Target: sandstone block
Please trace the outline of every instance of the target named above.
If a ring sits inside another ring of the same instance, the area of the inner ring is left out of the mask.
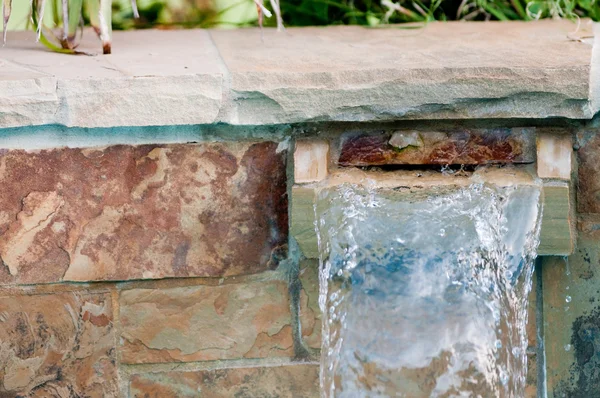
[[[226,73],[220,62],[218,52],[206,30],[187,31],[185,37],[176,31],[115,31],[113,37],[113,54],[109,57],[81,57],[65,62],[61,54],[44,51],[35,40],[35,31],[11,32],[0,63],[0,124],[4,127],[59,124],[74,127],[148,126],[208,124],[216,121],[222,104],[224,88],[223,77]],[[95,32],[90,28],[85,31],[79,50],[95,52],[99,49]]]
[[[110,294],[72,293],[25,296],[25,295],[0,297],[0,397],[40,397],[114,397],[118,396],[114,328]]]
[[[29,152],[18,150],[0,150],[0,283],[34,283],[66,281],[118,280],[194,276],[215,277],[253,273],[276,267],[279,259],[286,254],[287,234],[287,210],[285,153],[277,151],[277,142],[225,143],[171,145],[115,146],[103,148],[73,149],[67,148]]]
[[[136,289],[121,291],[120,302],[122,329],[121,350],[123,363],[178,362],[244,358],[291,357],[294,352],[289,300],[287,286],[283,281],[259,282],[214,286],[197,286],[155,290],[149,289]]]
[[[264,45],[259,45],[262,33],[257,30],[215,30],[211,34],[231,75],[231,87],[235,100],[228,104],[232,123],[249,125],[317,121],[374,121],[408,119],[545,118],[552,116],[588,118],[594,113],[589,104],[592,42],[565,41],[565,36],[574,30],[571,22],[545,20],[527,24],[519,22],[492,22],[484,24],[455,22],[431,23],[421,29],[398,29],[394,27],[378,29],[350,26],[291,28],[285,36],[267,28],[264,32]],[[592,34],[586,24],[581,24],[585,37]]]

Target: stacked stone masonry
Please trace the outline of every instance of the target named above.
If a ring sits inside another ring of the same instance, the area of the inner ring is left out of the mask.
[[[77,57],[69,67],[57,67],[66,57],[39,51],[28,33],[9,33],[9,47],[0,50],[0,397],[318,397],[321,336],[318,263],[312,204],[315,186],[377,175],[381,184],[411,193],[439,184],[463,184],[484,165],[511,179],[540,180],[544,187],[545,209],[540,247],[543,256],[540,279],[530,297],[527,397],[539,397],[546,384],[549,397],[599,397],[600,287],[600,123],[593,117],[598,109],[600,50],[592,46],[592,27],[584,21],[578,34],[567,21],[527,24],[434,24],[412,36],[399,29],[364,30],[360,28],[292,29],[287,36],[267,30],[262,44],[259,31],[116,32],[113,56]],[[393,179],[409,175],[401,188]],[[537,355],[545,345],[545,364]],[[456,174],[442,176],[442,166]],[[370,56],[356,57],[357,47]]]

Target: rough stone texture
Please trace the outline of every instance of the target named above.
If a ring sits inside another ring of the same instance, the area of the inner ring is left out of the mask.
[[[577,155],[579,163],[578,171],[577,192],[577,211],[580,213],[600,213],[600,135],[598,130],[594,131],[584,131],[577,135],[577,147],[578,145]]]
[[[300,295],[300,307],[299,318],[301,329],[301,334],[305,343],[309,348],[316,349],[321,349],[322,317],[318,302],[319,298],[319,264],[317,259],[304,259],[300,265],[300,277],[302,288]]]
[[[277,152],[278,143],[229,143],[146,146],[115,146],[102,149],[62,149],[27,152],[16,150],[0,151],[0,260],[0,283],[33,283],[61,281],[120,280],[146,278],[240,275],[273,268],[286,252],[287,236],[287,212],[285,152]]]
[[[134,289],[121,292],[120,299],[122,330],[121,348],[122,360],[127,363],[198,361],[245,358],[288,357],[294,356],[289,298],[286,283],[279,281],[258,281],[254,282],[216,286],[198,286],[156,290],[146,289]]]
[[[209,371],[152,373],[132,376],[130,384],[130,398],[195,398],[200,396],[204,398],[236,397],[241,398],[261,397],[270,398],[319,398],[319,369],[318,365],[297,365],[287,366],[255,368],[222,369]]]
[[[540,178],[546,178],[567,180],[571,180],[571,159],[573,151],[573,139],[571,135],[564,135],[560,136],[549,134],[540,134],[537,138],[537,173]]]
[[[113,32],[113,54],[109,56],[81,57],[70,57],[46,51],[43,46],[35,42],[35,32],[9,32],[7,46],[3,48],[0,63],[0,126],[5,127],[51,124],[85,127],[140,126],[211,123],[216,121],[222,103],[224,71],[218,53],[206,31],[199,30],[180,32],[143,30],[145,31]],[[98,49],[97,37],[92,30],[85,30],[84,40],[78,49]]]
[[[591,117],[597,108],[598,80],[592,73],[592,34],[590,26],[584,22],[578,32],[581,41],[568,39],[576,27],[568,21],[541,21],[537,22],[431,23],[420,29],[341,27],[288,29],[286,35],[265,28],[263,42],[259,29],[203,31],[199,30],[114,32],[113,55],[90,57],[71,57],[50,53],[35,42],[35,32],[10,32],[0,63],[0,126],[7,127],[52,124],[85,127],[140,126],[223,122],[241,125],[257,125],[320,121],[352,121],[408,119],[525,118],[569,117],[578,119]],[[97,51],[98,45],[94,32],[87,30],[79,50]]]
[[[585,219],[580,224],[582,231],[579,237],[576,252],[566,260],[559,257],[549,257],[544,260],[543,269],[544,317],[547,373],[548,397],[588,398],[597,397],[600,390],[600,323],[600,274],[597,267],[600,262],[600,219]]]
[[[230,72],[232,94],[236,101],[230,105],[231,118],[235,123],[262,124],[316,120],[356,121],[405,119],[543,117],[554,116],[588,118],[592,115],[588,100],[592,43],[570,41],[567,36],[576,29],[573,23],[543,21],[533,24],[517,23],[431,23],[422,29],[369,29],[358,27],[340,27],[289,29],[287,35],[265,30],[263,45],[258,30],[216,31],[211,33]],[[592,34],[589,26],[583,24],[586,34]]]
[[[117,397],[117,381],[114,327],[110,294],[67,293],[27,296],[4,296],[0,291],[0,397],[8,397]]]
[[[531,163],[535,161],[535,130],[530,128],[512,129],[466,130],[459,131],[443,132],[400,131],[376,134],[351,133],[342,137],[340,153],[338,163],[343,166],[397,165],[408,164],[416,165],[425,164],[462,164],[469,165],[499,163]]]

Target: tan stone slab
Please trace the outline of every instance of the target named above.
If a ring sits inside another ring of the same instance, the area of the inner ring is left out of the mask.
[[[253,273],[276,267],[279,260],[286,255],[287,237],[286,153],[277,150],[278,144],[273,142],[127,146],[85,149],[61,149],[27,152],[18,150],[0,151],[0,265],[0,284],[67,281],[116,280],[196,276],[227,276]]]
[[[102,398],[118,396],[118,386],[116,365],[115,340],[111,299],[109,293],[94,294],[74,292],[68,293],[29,296],[25,295],[0,297],[0,397],[29,397],[33,398],[82,396]]]
[[[10,32],[7,46],[0,49],[0,59],[18,67],[9,85],[0,76],[0,127],[57,124],[76,127],[98,127],[208,124],[219,122],[241,125],[261,125],[319,121],[357,121],[419,119],[528,118],[564,117],[577,119],[591,118],[598,107],[599,80],[594,72],[598,55],[592,63],[592,28],[584,20],[578,33],[584,39],[572,40],[567,37],[577,29],[571,21],[546,21],[537,22],[431,23],[417,29],[404,29],[394,26],[371,29],[359,27],[291,28],[280,34],[265,28],[263,41],[259,29],[219,30],[153,30],[114,32],[113,54],[75,57],[51,53],[35,41],[35,32]],[[98,52],[99,45],[94,33],[88,29],[78,50]],[[1,75],[8,71],[7,66],[0,66]]]
[[[180,32],[145,30],[132,32],[113,32],[113,55],[80,56],[74,57],[49,52],[40,44],[35,42],[35,32],[10,32],[7,45],[0,50],[0,59],[7,61],[43,75],[44,79],[36,79],[23,72],[12,82],[13,91],[2,91],[0,98],[0,127],[9,127],[48,124],[82,127],[146,126],[180,124],[202,124],[215,122],[222,104],[224,70],[218,54],[207,32],[199,30]],[[100,47],[94,32],[88,29],[78,50],[97,52]],[[40,96],[33,91],[25,97],[18,93],[35,84],[39,85]]]
[[[53,115],[58,109],[58,98],[56,94],[56,80],[53,76],[11,62],[3,58],[0,51],[0,127],[7,127],[13,125],[28,125],[31,119],[36,119],[43,123],[50,123],[54,122]]]
[[[181,398],[194,398],[198,397],[207,398],[236,397],[265,397],[316,398],[320,397],[319,388],[319,365],[295,365],[289,366],[224,369],[208,371],[152,373],[133,375],[130,382],[130,397],[137,398],[159,397],[164,398],[174,397]]]
[[[262,124],[310,121],[349,121],[419,119],[510,118],[514,117],[539,118],[554,116],[590,118],[592,114],[589,101],[592,46],[589,40],[580,41],[569,40],[568,35],[576,29],[576,25],[566,21],[541,21],[533,23],[513,22],[466,23],[462,22],[431,23],[420,29],[401,29],[396,26],[374,29],[358,27],[296,28],[281,34],[269,29],[264,31],[264,42],[258,29],[210,31],[230,73],[233,102],[228,104],[231,123],[239,124]],[[590,26],[584,21],[582,25],[587,34],[592,35]]]
[[[201,286],[166,289],[135,289],[122,291],[120,295],[121,339],[122,362],[128,363],[183,362],[246,358],[291,357],[294,353],[290,308],[287,284],[282,281],[257,281],[219,286]]]
[[[562,258],[545,258],[543,266],[544,328],[545,340],[548,397],[595,397],[600,389],[600,378],[598,372],[600,365],[600,295],[600,275],[598,271],[598,265],[600,261],[600,237],[598,228],[600,224],[597,220],[588,222],[588,231],[580,234],[574,254],[568,257],[567,262]]]

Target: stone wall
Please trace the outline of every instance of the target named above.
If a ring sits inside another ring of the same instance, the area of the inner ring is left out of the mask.
[[[0,396],[62,397],[231,396],[248,393],[252,396],[318,396],[318,370],[314,353],[301,341],[299,313],[312,349],[320,346],[315,264],[301,268],[288,259],[287,146],[273,141],[101,147],[81,149],[61,148],[35,151],[3,150],[0,159],[0,349]],[[300,279],[308,286],[301,289]]]
[[[462,124],[440,124],[435,131],[406,125],[320,125],[297,127],[271,139],[217,139],[189,144],[119,145],[86,148],[4,149],[0,158],[0,297],[0,391],[3,396],[115,396],[127,397],[234,396],[319,397],[320,311],[318,305],[318,264],[314,239],[312,204],[297,192],[310,192],[311,183],[328,178],[336,169],[366,173],[352,162],[371,162],[371,154],[386,155],[374,163],[404,169],[381,172],[392,182],[402,173],[414,174],[420,184],[468,183],[469,168],[454,176],[443,176],[439,171],[444,164],[500,164],[513,170],[512,184],[538,163],[538,174],[548,173],[546,183],[558,183],[564,168],[543,170],[544,144],[555,143],[550,152],[570,146],[571,128],[500,127],[514,122],[486,122],[474,127]],[[556,218],[546,242],[548,250],[571,251],[571,247],[568,195],[548,198]],[[528,397],[537,395],[537,335],[535,319],[540,306],[535,291],[531,294]],[[580,158],[594,141],[589,139],[580,151]],[[411,147],[406,151],[385,152],[397,146]],[[595,200],[580,187],[579,194]],[[548,364],[554,359],[548,350]],[[554,154],[554,161],[565,156]]]

